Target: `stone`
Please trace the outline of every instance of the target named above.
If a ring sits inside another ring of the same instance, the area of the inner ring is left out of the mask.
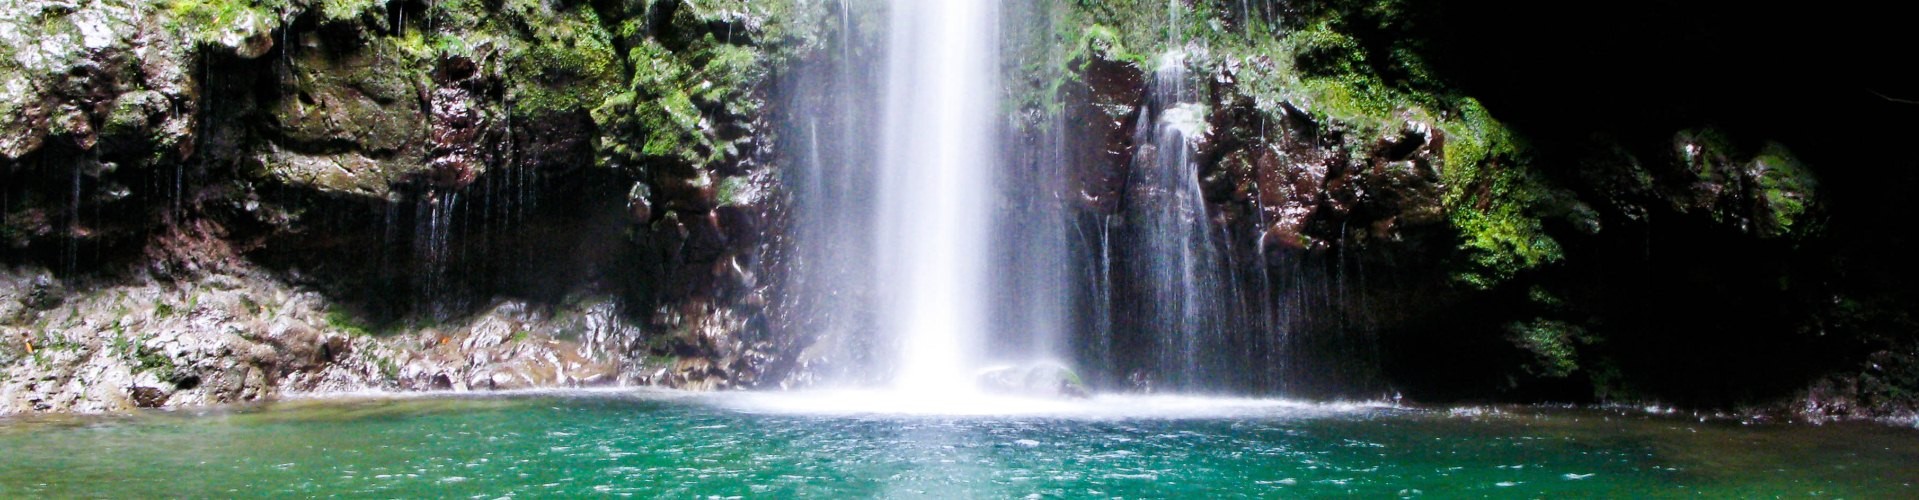
[[[1090,392],[1081,379],[1072,369],[1059,362],[1046,361],[1020,365],[1008,365],[985,368],[976,373],[975,379],[981,389],[991,393],[1046,398],[1090,398]]]
[[[1126,170],[1137,149],[1133,136],[1146,95],[1146,79],[1139,68],[1101,53],[1089,56],[1082,66],[1082,74],[1062,91],[1066,104],[1066,138],[1074,143],[1068,146],[1074,168],[1069,174],[1069,192],[1074,194],[1072,201],[1081,208],[1098,213],[1116,213],[1123,202]]]

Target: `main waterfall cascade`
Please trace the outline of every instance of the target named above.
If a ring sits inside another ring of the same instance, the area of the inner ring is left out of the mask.
[[[827,8],[828,46],[791,76],[785,149],[795,164],[784,181],[796,200],[790,326],[813,341],[800,358],[803,385],[893,387],[907,392],[941,394],[973,390],[979,370],[991,365],[1070,366],[1096,389],[1190,392],[1266,392],[1286,388],[1289,367],[1290,330],[1326,305],[1329,277],[1344,277],[1340,262],[1270,262],[1257,230],[1228,224],[1204,191],[1198,145],[1210,135],[1204,76],[1188,70],[1210,54],[1170,29],[1169,49],[1150,70],[1132,139],[1135,147],[1115,214],[1090,214],[1069,208],[1076,138],[1064,136],[1063,115],[1054,110],[1034,129],[1020,129],[1001,103],[1003,58],[1023,48],[1003,39],[1050,28],[1000,24],[1044,22],[1044,2],[848,0]],[[885,23],[860,13],[884,11]]]
[[[950,390],[970,387],[965,372],[979,354],[986,331],[988,267],[993,209],[992,177],[995,173],[994,116],[997,112],[997,6],[990,0],[895,2],[892,6],[882,133],[878,237],[876,248],[881,328],[899,337],[898,387],[910,390]]]
[[[789,146],[801,167],[787,174],[787,187],[795,192],[797,257],[792,304],[800,333],[818,340],[803,364],[820,363],[817,382],[834,385],[887,385],[915,392],[971,389],[969,372],[981,359],[992,311],[988,300],[996,149],[998,6],[990,1],[934,2],[843,2],[828,22],[833,29],[831,57],[801,67],[791,82],[793,108],[809,111],[788,121]],[[883,24],[870,22],[857,11],[878,8],[891,18]]]

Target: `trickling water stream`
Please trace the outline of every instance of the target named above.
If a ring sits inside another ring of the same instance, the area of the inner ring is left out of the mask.
[[[1144,331],[1161,333],[1150,343],[1157,354],[1152,370],[1162,378],[1157,385],[1188,390],[1205,388],[1212,376],[1205,354],[1225,347],[1220,341],[1231,295],[1227,294],[1224,261],[1215,244],[1218,240],[1200,187],[1193,144],[1207,134],[1203,108],[1187,83],[1186,53],[1176,51],[1165,55],[1154,75],[1148,107],[1135,135],[1141,149],[1131,168],[1132,181],[1128,195],[1129,230],[1121,243],[1130,259],[1130,288],[1142,291],[1128,310],[1143,312]]]

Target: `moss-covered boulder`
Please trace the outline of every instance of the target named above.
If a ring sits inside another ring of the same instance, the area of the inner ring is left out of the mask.
[[[1807,167],[1785,146],[1776,142],[1767,142],[1755,150],[1741,150],[1724,131],[1705,129],[1677,131],[1672,140],[1672,155],[1679,167],[1667,182],[1666,197],[1677,211],[1702,215],[1760,237],[1771,238],[1801,235],[1813,230],[1812,212],[1817,208],[1817,181]]]
[[[319,189],[383,197],[391,185],[425,168],[430,117],[422,98],[430,84],[425,64],[403,50],[398,39],[387,37],[338,40],[314,32],[301,34],[296,54],[276,61],[274,94],[267,97],[266,148],[260,159],[266,176],[279,182]]]

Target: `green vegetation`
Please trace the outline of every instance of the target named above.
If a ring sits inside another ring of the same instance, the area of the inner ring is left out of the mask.
[[[169,303],[162,299],[156,301],[153,305],[154,317],[161,319],[167,318],[176,314],[175,308]]]
[[[398,366],[390,357],[382,355],[375,355],[372,360],[382,376],[390,381],[395,381],[399,379],[400,370]]]
[[[324,317],[327,324],[330,328],[347,334],[351,336],[368,336],[372,335],[368,327],[357,320],[354,316],[341,310],[333,309],[326,312]]]
[[[177,32],[187,33],[187,38],[196,42],[236,48],[250,38],[269,34],[275,30],[301,6],[293,4],[291,0],[174,0],[166,4],[168,16],[164,22]]]
[[[134,373],[153,373],[158,379],[171,383],[177,383],[182,375],[175,361],[162,350],[150,346],[152,335],[130,340],[122,336],[115,339],[117,354],[134,362]]]
[[[1808,216],[1813,210],[1818,183],[1808,168],[1785,146],[1776,142],[1767,142],[1755,153],[1748,155],[1726,132],[1709,128],[1697,130],[1682,130],[1675,135],[1674,152],[1688,170],[1699,182],[1734,185],[1749,182],[1756,187],[1757,203],[1731,206],[1714,199],[1694,200],[1698,206],[1714,209],[1708,215],[1717,222],[1726,223],[1751,219],[1758,235],[1769,238],[1796,236],[1814,230]],[[1720,193],[1699,193],[1694,196],[1718,196]]]
[[[740,11],[730,11],[702,2],[688,2],[675,9],[666,30],[655,31],[630,23],[621,27],[620,38],[639,40],[629,49],[626,62],[633,72],[630,87],[609,98],[591,112],[594,120],[602,125],[601,157],[609,165],[635,167],[660,162],[702,169],[743,155],[742,142],[753,139],[725,125],[745,123],[765,105],[762,88],[769,76],[767,51],[747,44],[768,34],[749,23],[743,26],[729,13],[762,10],[739,4]]]
[[[718,181],[716,199],[719,206],[733,206],[751,202],[748,191],[752,189],[749,179],[743,176],[727,176]]]
[[[1768,142],[1753,160],[1751,169],[1756,176],[1769,216],[1762,221],[1762,234],[1769,236],[1781,236],[1807,229],[1806,216],[1810,210],[1817,183],[1807,167],[1782,145],[1775,142]]]
[[[108,350],[109,354],[117,355],[131,358],[135,356],[135,347],[132,341],[126,334],[124,326],[116,324],[113,330],[113,336],[109,339]]]
[[[320,0],[320,11],[326,20],[335,21],[352,19],[361,15],[368,10],[381,6],[384,2],[380,0]]]
[[[1563,259],[1563,248],[1541,228],[1546,206],[1556,194],[1526,165],[1524,152],[1510,133],[1473,100],[1463,99],[1458,118],[1442,122],[1441,129],[1448,135],[1441,176],[1446,188],[1444,199],[1450,219],[1462,236],[1461,248],[1473,265],[1455,274],[1455,278],[1477,288],[1487,288],[1511,278],[1520,272]]]
[[[583,113],[601,104],[625,82],[625,68],[615,47],[612,35],[592,8],[583,3],[560,9],[550,8],[548,2],[512,1],[503,5],[496,21],[480,25],[475,29],[490,32],[493,50],[502,51],[505,74],[510,76],[509,99],[516,119],[536,119],[556,113]],[[449,52],[466,50],[461,37],[446,37],[441,49]],[[525,27],[527,32],[517,34],[507,30],[510,26]]]
[[[148,90],[138,90],[124,94],[115,100],[105,123],[104,130],[108,135],[132,135],[142,133],[148,124],[148,110],[146,105],[149,99],[164,100],[158,93]]]
[[[1445,136],[1440,170],[1446,216],[1460,236],[1460,264],[1452,278],[1472,288],[1489,289],[1523,272],[1563,259],[1563,248],[1542,226],[1560,194],[1536,172],[1524,144],[1474,99],[1460,95],[1434,79],[1410,46],[1370,51],[1348,33],[1362,18],[1377,25],[1360,29],[1391,29],[1401,9],[1397,2],[1383,1],[1338,10],[1338,6],[1322,10],[1319,18],[1287,35],[1279,46],[1294,56],[1293,88],[1255,88],[1273,99],[1289,100],[1325,122],[1355,127],[1348,139],[1362,139],[1396,133],[1413,121],[1430,124]],[[1390,82],[1385,75],[1398,75],[1398,79]]]
[[[1316,3],[1278,20],[1248,14],[1232,20],[1229,9],[1202,2],[1170,12],[1164,4],[1148,2],[1070,2],[1070,7],[1054,12],[1052,46],[1035,42],[1019,51],[1023,65],[1041,69],[1043,60],[1065,64],[1038,88],[1014,91],[1018,105],[1055,112],[1060,87],[1083,74],[1087,63],[1096,58],[1124,62],[1150,72],[1160,55],[1179,46],[1200,72],[1226,71],[1235,74],[1235,91],[1249,97],[1256,109],[1274,122],[1283,118],[1282,102],[1309,114],[1321,125],[1340,132],[1349,151],[1362,154],[1375,138],[1399,134],[1411,125],[1443,135],[1444,153],[1439,166],[1445,216],[1460,238],[1452,277],[1461,284],[1479,290],[1493,287],[1525,272],[1563,259],[1563,248],[1544,228],[1544,218],[1579,209],[1563,206],[1565,195],[1534,170],[1525,144],[1474,99],[1460,95],[1431,74],[1417,52],[1417,38],[1391,36],[1406,27],[1407,7],[1399,0]],[[1205,47],[1201,50],[1184,49],[1187,44]]]
[[[1580,368],[1577,358],[1576,344],[1590,343],[1591,339],[1581,327],[1566,322],[1536,318],[1529,321],[1512,323],[1507,326],[1508,339],[1534,357],[1527,369],[1539,377],[1560,378],[1570,375]]]

